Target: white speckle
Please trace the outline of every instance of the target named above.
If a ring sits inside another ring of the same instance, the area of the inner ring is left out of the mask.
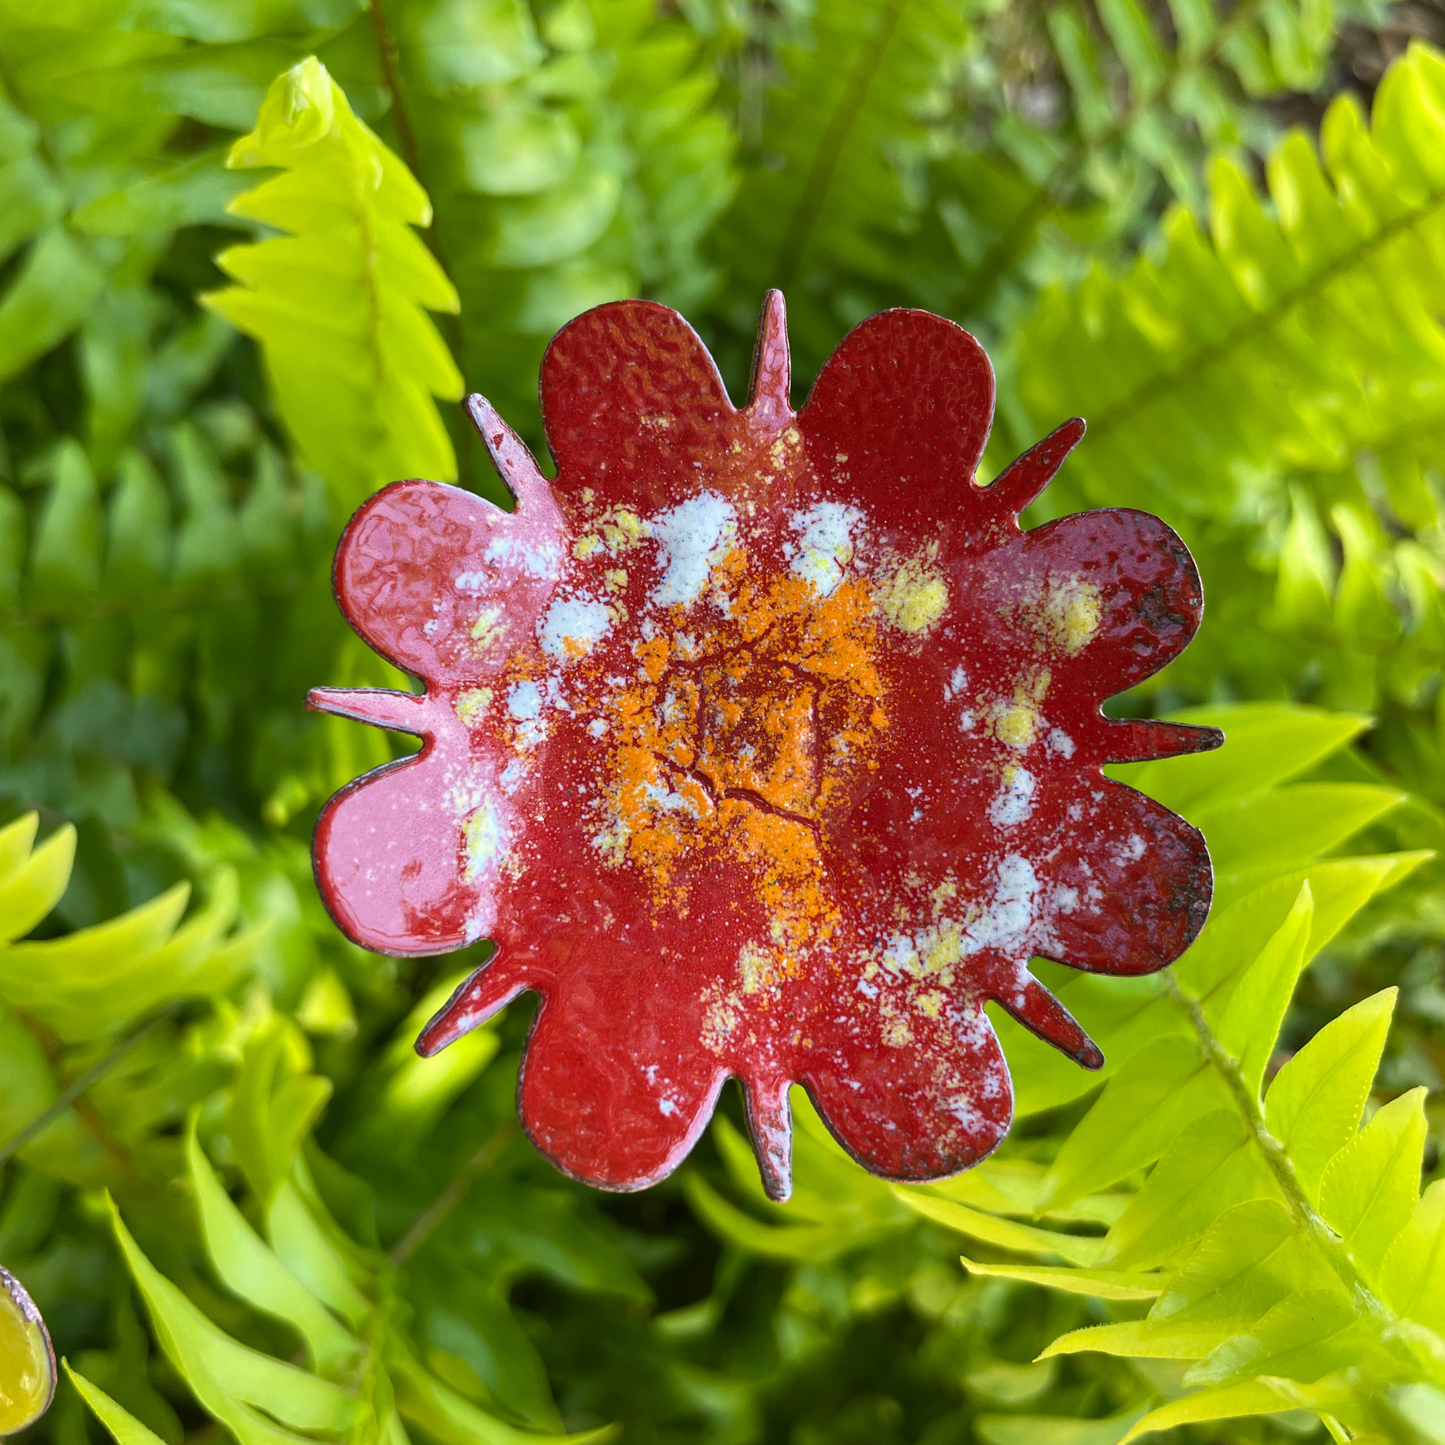
[[[525,762],[520,759],[513,759],[507,765],[500,776],[499,784],[503,791],[510,795],[514,792],[526,775],[527,769]]]
[[[698,812],[697,803],[691,798],[659,784],[650,782],[643,785],[642,793],[649,804],[665,812],[673,813],[682,812],[697,816]]]
[[[959,725],[962,732],[969,733],[973,731],[975,724],[975,718],[973,712],[968,709],[962,709],[959,715]]]
[[[1071,737],[1060,728],[1055,727],[1048,735],[1047,743],[1048,747],[1066,759],[1071,759],[1075,751],[1075,745]]]
[[[658,1104],[659,1110],[664,1116],[670,1116],[676,1112],[676,1106],[671,1100],[663,1098]]]
[[[454,580],[454,587],[459,592],[473,594],[479,593],[487,587],[490,580],[488,574],[481,572],[465,572],[456,576]]]
[[[1014,826],[1027,820],[1033,812],[1036,778],[1025,769],[1011,765],[1005,768],[1001,787],[989,806],[989,818],[997,826]]]
[[[555,600],[539,622],[538,629],[543,651],[555,659],[568,663],[588,654],[606,634],[611,626],[611,616],[605,604],[585,598],[569,598]]]
[[[1131,834],[1127,840],[1115,848],[1113,861],[1116,865],[1121,867],[1138,860],[1143,856],[1146,850],[1145,840],[1139,834]]]
[[[1016,853],[1003,858],[997,866],[997,886],[993,897],[977,917],[966,926],[964,932],[969,944],[968,953],[984,949],[996,949],[1005,953],[1015,952],[1026,943],[1026,937],[1035,920],[1034,900],[1039,888],[1035,872],[1029,861]]]
[[[1079,897],[1077,890],[1065,885],[1060,885],[1055,888],[1053,895],[1054,908],[1059,912],[1066,914],[1072,913],[1078,907]]]
[[[958,1096],[948,1101],[946,1107],[948,1112],[956,1118],[965,1131],[972,1133],[981,1132],[987,1128],[987,1121],[967,1096]]]
[[[1069,804],[1067,811],[1067,816],[1070,821],[1077,822],[1082,820],[1083,814],[1083,810],[1081,805],[1077,803]]]
[[[523,570],[535,578],[547,578],[556,576],[560,554],[555,545],[548,543],[533,547],[510,536],[498,536],[491,541],[484,555],[484,560],[495,565],[518,559]],[[458,579],[459,588],[462,582]]]
[[[542,709],[543,701],[541,693],[535,682],[527,680],[516,683],[508,694],[508,709],[512,717],[519,719],[532,719],[537,717]]]
[[[833,594],[843,577],[843,570],[854,554],[853,530],[863,521],[862,515],[857,509],[834,502],[819,502],[801,512],[792,514],[791,525],[802,536],[790,564],[793,573],[809,582],[819,595],[826,598]]]
[[[715,492],[705,491],[662,513],[651,525],[652,533],[660,543],[665,564],[664,574],[651,599],[659,606],[690,605],[700,596],[712,570],[730,550],[736,538],[736,523],[734,508]]]
[[[944,690],[945,699],[951,699],[964,691],[967,685],[967,679],[966,674],[962,666],[956,666]]]
[[[434,637],[439,627],[439,621],[436,619],[432,619],[424,623],[422,629],[425,636],[429,638]]]
[[[912,938],[907,935],[895,934],[890,940],[882,956],[882,964],[894,973],[917,973],[920,969],[917,948]]]
[[[587,730],[590,736],[594,738],[601,738],[606,731],[607,727],[606,721],[601,718],[594,718],[587,726]]]

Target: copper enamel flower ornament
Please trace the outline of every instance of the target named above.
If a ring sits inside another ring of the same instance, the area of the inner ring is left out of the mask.
[[[783,299],[767,296],[747,406],[735,408],[703,343],[677,313],[646,300],[607,304],[576,318],[554,338],[543,362],[540,401],[558,475],[551,482],[485,399],[470,397],[470,411],[517,504],[510,514],[451,485],[403,480],[372,496],[350,522],[335,557],[335,594],[357,632],[427,691],[315,689],[311,706],[423,737],[420,754],[362,777],[330,801],[315,832],[316,875],[335,920],[354,941],[385,954],[436,954],[487,937],[497,949],[422,1032],[417,1049],[433,1055],[527,989],[541,994],[518,1085],[521,1116],[534,1144],[567,1173],[605,1189],[640,1189],[674,1170],[705,1127],[724,1081],[740,1080],[765,1186],[776,1199],[789,1193],[789,1085],[801,1083],[844,1148],[877,1175],[916,1182],[958,1173],[990,1153],[1011,1123],[1012,1081],[983,1004],[989,999],[1087,1068],[1103,1055],[1027,966],[1036,955],[1102,974],[1143,975],[1173,962],[1200,931],[1212,897],[1211,863],[1200,832],[1145,796],[1103,776],[1100,765],[1205,750],[1222,741],[1214,729],[1104,718],[1100,702],[1153,674],[1188,644],[1202,615],[1200,579],[1182,540],[1155,516],[1116,507],[1065,517],[1025,533],[1017,522],[1085,431],[1070,420],[983,487],[973,479],[993,419],[994,373],[980,344],[954,323],[914,309],[884,312],[858,326],[829,358],[801,411],[792,410]]]

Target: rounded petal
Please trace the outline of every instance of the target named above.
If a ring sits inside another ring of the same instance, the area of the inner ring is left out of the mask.
[[[1062,517],[989,552],[972,565],[969,592],[976,615],[1001,618],[1017,652],[1039,655],[1051,671],[1055,688],[1092,704],[1142,682],[1183,651],[1198,630],[1204,609],[1202,587],[1195,562],[1179,535],[1156,517],[1133,509],[1112,508]]]
[[[993,369],[980,343],[955,323],[920,310],[896,309],[876,315],[852,330],[825,364],[797,420],[811,467],[827,495],[859,503],[883,526],[915,530],[957,517],[960,507],[973,501],[971,482],[991,429],[995,390]]]
[[[566,325],[549,344],[541,372],[541,402],[549,446],[558,464],[558,492],[566,497],[588,487],[606,505],[653,508],[665,506],[696,486],[699,466],[709,472],[728,457],[727,433],[736,415],[714,362],[696,333],[677,312],[649,300],[613,302],[590,310]]]
[[[683,1161],[706,1125],[727,1072],[700,1048],[701,1020],[697,1000],[686,997],[656,961],[620,943],[597,940],[606,957],[585,962],[575,958],[565,981],[537,980],[543,999],[525,1051],[518,1087],[519,1107],[529,1139],[563,1171],[596,1187],[620,1191],[638,1190],[661,1180]]]
[[[1037,947],[1042,956],[1089,972],[1128,975],[1153,973],[1177,959],[1194,941],[1208,917],[1213,891],[1212,865],[1203,833],[1145,795],[1111,780],[1080,778],[1060,798],[1061,808],[1070,821],[1048,862],[1051,891],[1046,923],[1053,937]]]
[[[496,894],[512,824],[510,801],[496,785],[496,760],[473,756],[469,738],[447,702],[359,691],[313,695],[313,704],[369,721],[383,721],[377,711],[379,698],[406,699],[417,720],[396,718],[394,703],[385,718],[427,738],[419,756],[385,766],[354,781],[330,800],[318,820],[312,848],[318,888],[335,922],[350,939],[375,952],[400,955],[441,953],[484,937],[496,922]]]
[[[1012,1087],[1003,1053],[981,1006],[949,1003],[933,1018],[917,1008],[890,1010],[868,1021],[851,1015],[846,1034],[834,1040],[815,1027],[812,1049],[799,1074],[822,1118],[849,1154],[873,1174],[900,1181],[919,1182],[951,1176],[979,1162],[995,1148],[1007,1132],[1012,1117]]]
[[[333,576],[338,603],[356,631],[388,660],[436,685],[474,678],[500,666],[508,645],[529,634],[554,589],[562,555],[562,519],[545,488],[534,488],[513,514],[458,488],[428,481],[402,481],[380,491],[354,514],[338,546]]]

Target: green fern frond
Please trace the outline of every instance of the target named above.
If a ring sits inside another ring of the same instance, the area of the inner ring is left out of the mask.
[[[460,399],[463,383],[444,341],[422,310],[456,311],[457,292],[411,228],[431,223],[430,202],[406,169],[353,114],[343,92],[313,57],[280,76],[266,96],[255,129],[232,148],[227,165],[240,168],[275,167],[284,173],[230,202],[231,212],[275,226],[289,235],[222,252],[217,262],[239,285],[203,297],[204,303],[261,343],[278,407],[303,457],[326,477],[344,503],[353,504],[384,483],[409,474],[451,479],[457,472],[451,445],[431,398]]]
[[[965,268],[961,290],[949,303],[955,315],[996,320],[1018,309],[1017,291],[1031,291],[1036,276],[1077,268],[1084,257],[1129,247],[1155,215],[1161,192],[1198,211],[1206,201],[1198,173],[1207,150],[1266,154],[1276,133],[1267,116],[1249,102],[1293,91],[1312,92],[1319,84],[1343,15],[1333,6],[1255,1],[1223,8],[1181,0],[1169,6],[1167,20],[1132,0],[1111,0],[1093,12],[1076,3],[1052,6],[1023,43],[1048,57],[1035,83],[1034,109],[1064,112],[1039,118],[995,82],[961,119],[971,141],[941,163],[937,179],[939,212]],[[1000,33],[1029,26],[1029,19],[1002,15],[992,25]]]
[[[718,244],[730,258],[737,313],[724,317],[740,336],[739,345],[750,347],[757,306],[766,287],[783,287],[788,295],[796,371],[806,380],[821,363],[842,331],[876,308],[865,295],[868,284],[891,281],[920,211],[910,176],[924,160],[931,132],[929,119],[942,109],[946,86],[969,38],[968,8],[935,0],[839,0],[815,8],[808,42],[783,45],[776,56],[781,72],[762,98],[764,117],[736,200],[719,229]]]
[[[254,1311],[277,1320],[304,1343],[306,1369],[247,1346],[214,1322],[141,1248],[112,1202],[111,1217],[117,1242],[167,1357],[207,1414],[247,1445],[296,1445],[337,1434],[382,1445],[400,1445],[411,1426],[448,1445],[523,1445],[527,1442],[597,1442],[613,1436],[611,1428],[565,1435],[521,1431],[458,1393],[416,1358],[388,1301],[395,1284],[390,1264],[374,1250],[350,1238],[326,1207],[301,1147],[330,1092],[329,1082],[296,1066],[299,1040],[285,1019],[260,1022],[247,1043],[227,1125],[228,1137],[264,1226],[258,1231],[230,1196],[192,1128],[186,1142],[186,1173],[209,1265],[228,1292]],[[130,1428],[101,1402],[104,1423]]]
[[[1097,272],[1074,290],[1051,289],[1018,339],[1018,391],[1033,422],[1056,414],[1063,402],[1090,418],[1090,432],[1067,487],[1090,500],[1155,505],[1177,517],[1228,516],[1238,504],[1241,468],[1283,466],[1298,473],[1331,472],[1366,448],[1383,447],[1440,424],[1445,337],[1435,317],[1444,289],[1441,246],[1445,223],[1444,59],[1419,44],[1390,70],[1377,96],[1372,130],[1348,96],[1333,101],[1321,133],[1328,174],[1303,135],[1289,137],[1270,161],[1272,216],[1237,166],[1221,159],[1211,174],[1212,244],[1183,209],[1165,218],[1162,249],[1116,279]]]

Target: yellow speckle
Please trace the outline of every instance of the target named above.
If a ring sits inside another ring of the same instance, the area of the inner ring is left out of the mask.
[[[608,548],[614,552],[627,550],[637,545],[652,532],[649,524],[632,511],[621,508],[614,508],[603,517],[600,530]]]
[[[738,956],[738,970],[743,995],[753,995],[763,991],[774,989],[791,975],[786,960],[780,960],[772,953],[751,943],[744,945]]]
[[[848,454],[841,452],[835,453],[835,462],[839,464],[845,464],[849,459]]]
[[[1052,638],[1072,657],[1082,650],[1098,632],[1102,618],[1102,611],[1099,588],[1087,579],[1076,577],[1050,586],[1045,599],[1045,614]]]
[[[595,499],[595,493],[593,489],[584,487],[581,493],[582,500],[585,505],[591,505]]]
[[[902,1018],[896,1018],[885,1025],[882,1031],[883,1041],[888,1045],[896,1048],[906,1046],[912,1039],[912,1032],[907,1021]]]
[[[941,974],[964,957],[964,941],[959,924],[951,920],[945,920],[935,928],[929,930],[925,936],[926,945],[922,956],[927,973]]]
[[[504,635],[506,628],[502,608],[498,606],[491,606],[482,609],[468,632],[474,643],[474,650],[479,654],[486,652]]]
[[[490,706],[493,696],[493,690],[488,687],[468,689],[459,694],[454,704],[454,711],[459,720],[468,728],[474,727]]]
[[[994,735],[1007,746],[1022,751],[1033,745],[1044,729],[1044,721],[1039,709],[1049,687],[1051,675],[1048,669],[1039,669],[1016,684],[1012,701],[997,700],[989,710],[989,717]]]
[[[905,632],[920,633],[936,623],[946,610],[948,603],[947,585],[941,574],[928,564],[930,559],[919,556],[905,560],[892,571],[877,589],[875,596],[878,609],[889,623]]]
[[[995,734],[1005,745],[1021,750],[1031,746],[1038,736],[1040,725],[1039,714],[1028,704],[1015,704],[1002,709],[995,722]]]
[[[604,545],[601,538],[594,534],[585,534],[574,543],[573,554],[577,559],[585,561],[602,549]]]
[[[628,575],[625,569],[610,569],[605,574],[604,580],[607,587],[611,590],[622,590],[626,588],[628,581]]]
[[[936,992],[927,992],[918,994],[917,1005],[920,1012],[930,1018],[936,1019],[940,1017],[943,1000],[943,994]]]
[[[463,825],[464,842],[466,861],[465,876],[468,881],[474,880],[485,870],[499,861],[502,850],[503,840],[501,821],[491,803],[487,802],[470,814]]]

